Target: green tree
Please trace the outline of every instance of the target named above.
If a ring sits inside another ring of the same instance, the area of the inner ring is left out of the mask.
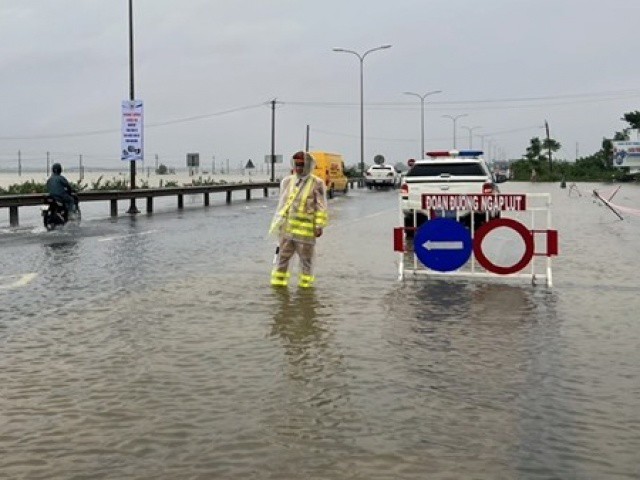
[[[542,148],[542,143],[538,137],[533,137],[530,141],[530,146],[526,150],[524,157],[526,159],[530,162],[537,164],[540,160]]]
[[[622,120],[623,120],[630,124],[631,129],[640,129],[640,111],[635,110],[637,111],[625,113],[622,118]]]
[[[554,153],[561,148],[561,144],[553,138],[545,138],[542,144],[544,151],[550,158],[548,158],[549,163],[548,165],[549,169],[549,173],[551,173],[553,168],[552,155],[548,152]]]
[[[553,154],[561,148],[561,144],[559,142],[552,138],[547,138],[549,139],[545,139],[542,143],[542,148],[543,148],[545,152],[550,150]]]

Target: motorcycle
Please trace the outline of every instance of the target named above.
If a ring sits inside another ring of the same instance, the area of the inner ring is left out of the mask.
[[[71,219],[68,210],[63,202],[48,195],[45,199],[45,204],[42,208],[43,223],[45,228],[50,231],[57,227],[65,225],[70,220],[74,220],[79,223],[81,215],[79,205],[79,200],[77,194],[71,194],[75,204],[76,211]]]

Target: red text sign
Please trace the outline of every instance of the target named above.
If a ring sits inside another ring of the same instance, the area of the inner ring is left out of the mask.
[[[526,194],[430,194],[424,193],[421,199],[422,209],[427,210],[433,209],[440,210],[498,211],[522,211],[526,210]]]

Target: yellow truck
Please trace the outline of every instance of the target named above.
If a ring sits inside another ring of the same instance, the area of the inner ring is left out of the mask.
[[[320,151],[311,151],[310,153],[316,162],[313,174],[324,180],[327,190],[328,197],[332,199],[336,192],[341,192],[346,194],[348,190],[348,180],[344,172],[344,162],[342,156],[339,154]]]

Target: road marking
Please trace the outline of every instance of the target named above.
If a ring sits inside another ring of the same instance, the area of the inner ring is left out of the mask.
[[[422,245],[428,250],[437,250],[435,249],[444,250],[460,250],[464,248],[464,245],[462,241],[437,241],[429,240]]]
[[[138,236],[145,235],[157,232],[157,230],[148,230],[150,231],[146,231],[137,233],[111,237],[102,238],[98,239],[98,242],[103,242],[133,237]]]
[[[28,274],[16,275],[12,275],[1,277],[0,278],[0,289],[8,289],[21,287],[26,285],[32,281],[37,275],[37,273],[26,273]],[[6,279],[13,279],[16,278],[18,279],[10,283],[6,284],[2,284],[1,282]]]
[[[363,221],[382,215],[386,214],[390,211],[395,210],[397,211],[397,208],[391,208],[393,209],[388,209],[373,213],[359,218],[346,220],[342,220],[338,222],[332,223],[330,222],[327,228],[336,227],[349,226],[355,223]]]

